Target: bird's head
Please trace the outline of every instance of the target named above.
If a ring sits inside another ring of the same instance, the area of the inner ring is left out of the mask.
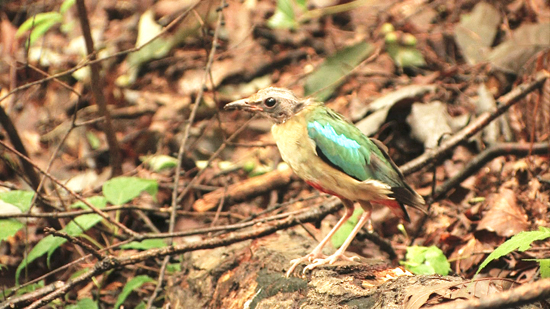
[[[270,87],[261,90],[247,98],[228,103],[224,108],[228,110],[233,109],[237,109],[254,113],[259,114],[270,119],[276,123],[283,123],[301,110],[302,110],[305,105],[305,101],[298,99],[291,90],[280,88]]]

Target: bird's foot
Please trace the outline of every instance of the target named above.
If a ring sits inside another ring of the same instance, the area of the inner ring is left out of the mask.
[[[315,268],[322,265],[327,265],[327,264],[331,265],[335,263],[336,261],[341,260],[352,262],[357,262],[359,259],[359,257],[355,256],[350,257],[346,256],[343,252],[338,251],[333,254],[327,257],[314,259],[312,263],[304,268],[303,273],[307,271],[313,270]]]
[[[298,265],[304,262],[311,262],[319,259],[323,259],[327,256],[323,254],[319,250],[315,250],[313,251],[307,255],[290,261],[291,265],[286,274],[286,277],[289,277],[293,272]]]

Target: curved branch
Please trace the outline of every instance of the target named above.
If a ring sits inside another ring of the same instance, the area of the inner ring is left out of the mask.
[[[492,121],[501,115],[522,98],[535,89],[541,87],[550,76],[550,72],[543,70],[536,75],[534,80],[530,82],[521,84],[505,95],[500,97],[497,101],[498,108],[493,112],[483,114],[472,123],[458,132],[448,139],[443,142],[438,148],[427,151],[422,155],[400,167],[404,175],[409,174],[417,171],[426,166],[432,162],[436,162],[460,143],[467,140],[488,125]]]
[[[536,155],[550,154],[550,144],[546,142],[531,144],[519,143],[501,143],[486,149],[469,162],[460,173],[449,179],[437,188],[427,202],[430,203],[440,198],[451,189],[459,184],[467,178],[472,175],[494,158],[505,155],[515,155],[519,157],[524,157],[531,154]]]

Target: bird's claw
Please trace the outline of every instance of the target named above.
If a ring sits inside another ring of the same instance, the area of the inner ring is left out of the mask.
[[[304,274],[308,271],[312,270],[317,267],[323,265],[331,265],[335,263],[335,262],[339,260],[343,260],[351,262],[356,262],[360,260],[360,258],[356,256],[349,257],[347,256],[342,253],[336,252],[336,253],[327,257],[314,259],[312,263],[304,268],[303,272]]]
[[[314,251],[307,255],[299,258],[294,259],[290,261],[291,265],[286,274],[286,277],[289,277],[300,263],[307,262],[311,263],[313,261],[320,259],[326,258],[326,256],[320,252],[316,252]]]
[[[361,259],[359,257],[355,256],[348,257],[342,252],[337,251],[337,252],[329,256],[327,256],[319,252],[313,252],[305,256],[295,259],[291,260],[290,263],[292,264],[286,274],[286,277],[289,277],[300,263],[307,262],[305,261],[312,263],[305,267],[302,273],[304,274],[308,271],[310,271],[319,266],[324,265],[331,265],[340,260],[352,262],[357,262]]]

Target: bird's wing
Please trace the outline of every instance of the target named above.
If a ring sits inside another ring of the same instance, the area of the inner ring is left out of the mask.
[[[370,139],[361,133],[359,129],[345,120],[342,116],[323,106],[308,114],[306,119],[308,134],[315,144],[318,156],[328,164],[360,181],[371,179],[377,180],[391,187],[392,196],[396,201],[376,201],[390,207],[397,214],[409,222],[409,217],[403,203],[424,211],[424,199],[419,195],[405,182],[403,174],[387,154],[387,148],[379,141]]]
[[[360,181],[368,179],[373,179],[381,181],[393,187],[402,185],[402,176],[387,159],[380,148],[368,138],[364,135],[352,124],[348,122],[339,114],[325,107],[320,107],[315,111],[306,119],[308,132],[308,136],[315,142],[317,153],[325,162],[338,169],[350,176]]]

